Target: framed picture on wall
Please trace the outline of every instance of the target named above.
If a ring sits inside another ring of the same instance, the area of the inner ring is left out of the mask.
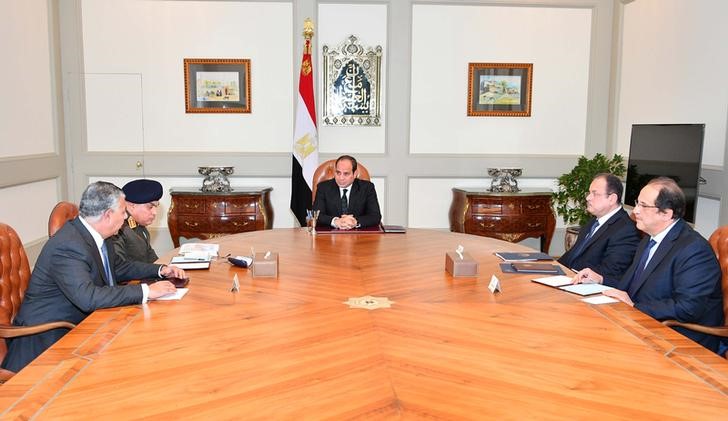
[[[531,116],[531,100],[533,63],[469,63],[468,78],[468,95],[467,116],[511,116],[526,117]]]
[[[184,63],[185,95],[185,113],[251,113],[250,80],[250,59],[195,59],[185,58]]]

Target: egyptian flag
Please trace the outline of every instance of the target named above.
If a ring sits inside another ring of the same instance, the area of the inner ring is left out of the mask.
[[[299,81],[299,90],[293,141],[292,182],[290,207],[302,227],[306,225],[306,209],[312,209],[312,183],[313,175],[318,165],[318,145],[313,84],[313,72],[311,58],[311,38],[313,34],[313,25],[309,18],[304,23],[304,33],[305,41]]]

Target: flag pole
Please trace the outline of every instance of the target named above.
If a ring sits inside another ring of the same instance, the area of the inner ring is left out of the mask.
[[[299,78],[299,88],[293,140],[293,150],[291,183],[291,195],[290,208],[301,226],[306,226],[306,209],[312,209],[312,191],[313,175],[318,165],[318,143],[315,104],[313,84],[313,69],[311,57],[311,40],[314,34],[314,28],[312,20],[308,17],[304,22],[304,29],[302,34],[304,38],[304,46]]]

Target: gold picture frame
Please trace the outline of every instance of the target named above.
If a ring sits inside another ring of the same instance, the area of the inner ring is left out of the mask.
[[[533,68],[533,63],[469,63],[468,70],[468,93],[467,116],[504,116],[527,117],[531,116],[531,103]]]
[[[184,58],[185,100],[185,113],[251,113],[251,86],[250,59],[216,59]]]

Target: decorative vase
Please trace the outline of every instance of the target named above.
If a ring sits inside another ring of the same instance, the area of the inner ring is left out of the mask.
[[[490,192],[516,192],[520,191],[517,182],[516,177],[522,175],[522,168],[487,168],[488,175],[492,177]]]
[[[566,228],[565,236],[564,240],[565,248],[565,252],[571,249],[576,242],[581,228],[580,226],[571,226]]]
[[[198,166],[198,172],[206,177],[203,181],[203,185],[200,190],[204,192],[231,192],[232,190],[227,176],[233,174],[234,170],[234,166]]]

